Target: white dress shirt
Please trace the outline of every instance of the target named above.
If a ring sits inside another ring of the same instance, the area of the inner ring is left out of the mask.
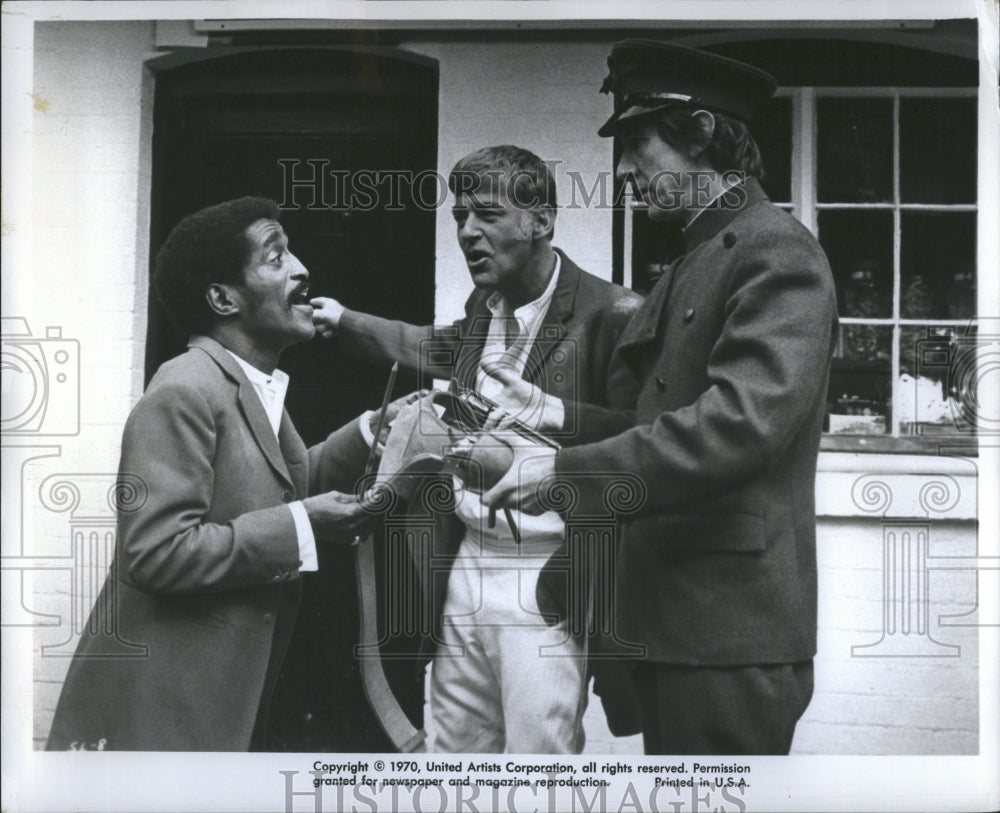
[[[500,364],[522,374],[527,364],[530,351],[550,307],[561,269],[561,258],[556,253],[556,265],[547,287],[537,299],[513,310],[500,292],[494,292],[487,300],[487,306],[492,315],[482,353],[482,362]],[[527,515],[515,510],[511,513],[521,535],[521,546],[515,546],[513,535],[502,511],[495,516],[495,527],[489,528],[488,511],[482,504],[478,495],[460,489],[456,494],[456,515],[466,524],[470,537],[488,548],[512,549],[524,554],[537,547],[547,551],[563,540],[564,524],[557,512],[547,512],[538,516]],[[501,386],[499,382],[485,373],[480,366],[476,379],[476,391],[485,397],[495,401]],[[512,316],[519,326],[519,336],[508,348],[506,343],[508,320]],[[550,399],[554,403],[548,406],[563,409],[562,400]],[[562,415],[554,419],[554,425],[562,425]]]
[[[277,439],[289,381],[288,374],[277,369],[270,375],[260,371],[232,352],[227,350],[240,366],[250,381],[264,408],[275,436]],[[314,533],[303,503],[299,500],[288,504],[295,526],[300,557],[299,571],[318,571],[318,563]]]

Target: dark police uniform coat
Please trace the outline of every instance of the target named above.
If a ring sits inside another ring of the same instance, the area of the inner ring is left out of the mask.
[[[816,649],[815,473],[836,320],[835,290],[826,258],[813,236],[788,214],[771,204],[755,180],[727,192],[718,208],[705,210],[685,229],[685,254],[664,273],[622,336],[613,366],[630,371],[640,386],[634,414],[612,414],[581,405],[582,440],[605,439],[561,451],[555,463],[560,477],[578,484],[581,506],[600,506],[616,471],[637,474],[645,484],[645,501],[629,521],[618,565],[618,628],[622,638],[645,645],[650,661],[690,666],[728,666],[789,663],[811,659]]]
[[[350,474],[362,471],[369,450],[353,421],[308,452],[284,411],[277,440],[259,398],[237,362],[213,339],[197,336],[185,354],[162,365],[128,419],[123,436],[120,470],[123,481],[138,483],[134,501],[119,504],[119,531],[114,563],[70,666],[49,736],[48,749],[247,751],[259,712],[266,704],[289,640],[300,598],[299,551],[293,518],[285,503],[325,490],[351,490]]]

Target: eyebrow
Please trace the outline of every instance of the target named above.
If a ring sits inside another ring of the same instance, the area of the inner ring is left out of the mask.
[[[272,230],[270,234],[262,245],[262,249],[268,249],[277,243],[287,243],[287,236],[280,226]]]

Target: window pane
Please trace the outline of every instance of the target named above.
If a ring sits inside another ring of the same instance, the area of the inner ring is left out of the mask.
[[[836,434],[883,434],[889,430],[891,409],[891,371],[890,358],[892,342],[892,328],[888,326],[852,325],[842,325],[831,372],[828,405],[828,432]]]
[[[839,314],[846,317],[867,318],[888,318],[892,315],[893,223],[891,212],[867,210],[831,210],[818,212],[819,240],[830,261],[837,289]]]
[[[893,150],[892,101],[888,99],[854,99],[822,98],[817,101],[818,150],[817,184],[819,202],[891,202],[893,198]]]
[[[927,435],[947,433],[968,433],[974,430],[977,393],[975,391],[979,366],[977,359],[976,328],[970,324],[957,327],[927,326],[905,326],[901,328],[900,345],[900,373],[897,396],[901,433]]]
[[[751,130],[760,149],[765,172],[762,184],[765,191],[773,202],[791,202],[791,159],[792,137],[792,99],[787,97],[780,97],[772,100],[766,114],[760,122],[755,121]]]
[[[976,98],[946,99],[920,98],[903,98],[900,102],[900,195],[903,203],[974,203],[976,199],[976,159],[977,129]]]
[[[968,319],[975,315],[976,305],[975,261],[976,214],[972,212],[905,212],[901,212],[901,317],[911,319]]]

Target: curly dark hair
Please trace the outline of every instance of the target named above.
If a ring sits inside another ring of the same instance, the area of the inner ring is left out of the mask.
[[[502,179],[507,183],[507,198],[514,206],[525,209],[540,207],[549,207],[555,210],[557,206],[555,179],[547,163],[529,150],[511,145],[499,145],[479,149],[460,159],[452,169],[448,181],[450,191],[455,194],[457,190],[474,193],[483,189],[487,180]]]
[[[753,178],[762,179],[764,175],[764,168],[759,148],[745,123],[738,119],[713,111],[715,126],[711,139],[705,147],[706,155],[715,170],[722,173],[736,171]],[[698,119],[694,114],[699,108],[677,104],[656,115],[656,124],[659,135],[673,147],[683,147],[704,143],[704,133]]]
[[[185,217],[174,227],[156,256],[153,280],[154,288],[169,317],[179,329],[188,336],[208,332],[215,320],[215,315],[206,302],[205,293],[211,283],[238,283],[242,281],[244,268],[249,258],[250,244],[246,236],[247,228],[260,219],[278,220],[280,212],[276,202],[267,198],[243,197],[203,209]]]

